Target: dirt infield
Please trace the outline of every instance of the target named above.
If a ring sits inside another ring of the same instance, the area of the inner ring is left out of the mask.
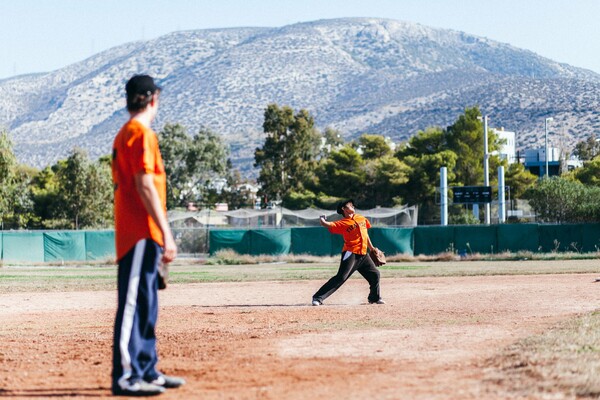
[[[214,283],[174,284],[160,295],[161,308],[158,325],[160,366],[164,372],[188,378],[188,385],[160,396],[165,399],[481,399],[501,398],[487,376],[494,373],[483,367],[505,347],[522,338],[540,333],[562,320],[597,309],[600,299],[600,284],[592,283],[597,275],[587,274],[487,276],[382,279],[382,292],[387,305],[366,305],[367,285],[363,280],[352,279],[320,307],[308,306],[312,294],[324,282],[320,280],[276,282]],[[109,398],[112,330],[116,298],[114,290],[59,293],[0,293],[0,398]]]

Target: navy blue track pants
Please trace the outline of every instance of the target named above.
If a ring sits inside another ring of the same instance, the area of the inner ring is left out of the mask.
[[[160,375],[156,369],[157,361],[155,327],[157,322],[158,312],[158,265],[162,250],[157,243],[149,239],[142,239],[118,262],[118,306],[114,331],[112,385],[124,388],[129,384],[142,380],[151,381],[155,379]]]

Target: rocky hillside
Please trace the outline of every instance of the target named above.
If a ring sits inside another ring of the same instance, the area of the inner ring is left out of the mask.
[[[443,126],[451,124],[466,107],[477,105],[490,117],[490,125],[516,131],[518,148],[532,147],[543,142],[544,118],[553,116],[551,141],[567,148],[593,133],[600,134],[600,75],[541,57],[532,52],[464,33],[391,20],[361,18],[316,21],[277,28],[239,28],[176,32],[150,41],[130,43],[108,50],[86,60],[52,72],[0,80],[0,124],[11,132],[19,159],[31,165],[43,167],[63,158],[76,146],[85,148],[94,157],[109,153],[113,135],[127,118],[124,108],[124,83],[133,73],[148,73],[157,77],[164,89],[156,130],[166,122],[181,123],[192,133],[205,126],[221,134],[230,145],[234,162],[245,169],[251,167],[254,148],[263,142],[262,115],[266,105],[273,102],[298,108],[307,108],[314,116],[319,127],[333,126],[349,139],[366,132],[384,134],[399,142],[432,125]]]

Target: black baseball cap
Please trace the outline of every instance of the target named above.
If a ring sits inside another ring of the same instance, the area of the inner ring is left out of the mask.
[[[343,208],[347,205],[345,204],[352,203],[353,205],[355,204],[353,199],[349,199],[339,203],[337,207],[337,213],[341,215],[344,215]]]
[[[131,96],[135,95],[144,94],[151,95],[158,91],[161,91],[161,88],[155,84],[153,78],[148,75],[135,75],[131,78],[130,78],[126,85],[126,90],[127,96]]]

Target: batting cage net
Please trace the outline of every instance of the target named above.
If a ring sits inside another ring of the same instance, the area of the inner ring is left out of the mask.
[[[320,226],[319,219],[321,215],[326,215],[329,221],[334,221],[342,218],[334,211],[314,208],[301,210],[290,210],[282,207],[263,209],[240,209],[228,211],[219,211],[208,209],[193,211],[174,210],[168,212],[168,218],[181,254],[196,254],[209,252],[209,238],[211,230],[228,229],[253,229],[315,227]],[[364,210],[357,209],[356,212],[368,218],[374,227],[413,227],[417,225],[417,206],[388,208],[381,207]]]
[[[207,209],[196,211],[169,211],[168,218],[172,228],[208,228],[253,228],[319,226],[319,219],[321,215],[326,215],[329,221],[333,221],[342,218],[334,211],[315,208],[300,210],[291,210],[281,207],[266,209],[240,209],[228,211],[218,211]],[[417,206],[405,206],[396,208],[385,208],[381,207],[363,210],[357,209],[356,212],[368,218],[373,226],[387,226],[391,227],[404,226],[417,226]]]

